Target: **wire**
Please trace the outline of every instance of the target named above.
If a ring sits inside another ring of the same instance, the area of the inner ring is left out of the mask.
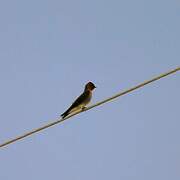
[[[148,84],[149,84],[160,79],[176,72],[180,70],[180,67],[178,67],[174,69],[165,73],[161,74],[160,75],[153,78],[149,80],[142,82],[144,83],[138,84],[138,85],[131,88],[123,91],[111,97],[97,103],[93,105],[86,108],[79,112],[77,112],[63,119],[59,119],[50,123],[35,129],[24,134],[11,139],[4,142],[5,143],[0,144],[0,148],[3,147],[7,146],[9,144],[13,143],[26,137],[41,131],[55,125],[64,121],[82,112],[88,111],[89,110],[97,106],[99,106],[107,102],[111,101],[116,98],[129,93]]]

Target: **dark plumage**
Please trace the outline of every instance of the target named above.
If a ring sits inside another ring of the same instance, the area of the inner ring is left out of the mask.
[[[92,82],[88,82],[85,86],[84,92],[80,95],[68,109],[62,114],[61,113],[62,118],[64,118],[70,114],[71,112],[82,109],[90,102],[92,95],[92,91],[96,88],[94,84]]]

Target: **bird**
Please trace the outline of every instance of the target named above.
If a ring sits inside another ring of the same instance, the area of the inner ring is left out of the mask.
[[[92,97],[92,91],[97,87],[91,82],[89,82],[85,85],[84,90],[84,91],[72,104],[62,115],[61,113],[61,117],[64,118],[73,112],[79,110],[83,110],[85,107],[90,101]]]

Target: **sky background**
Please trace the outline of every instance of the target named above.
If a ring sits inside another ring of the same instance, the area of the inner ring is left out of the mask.
[[[94,82],[97,87],[94,93],[92,104],[104,99],[162,73],[180,66],[180,2],[176,0],[153,0],[149,1],[141,0],[93,0],[89,1],[83,0],[1,0],[0,5],[0,114],[0,144],[4,141],[57,119],[83,90],[85,84],[89,81]],[[180,90],[180,73],[178,72],[104,105],[78,115],[63,123],[50,128],[37,134],[0,149],[0,180],[47,180],[51,179],[72,180],[112,180],[180,180],[180,174],[180,114],[179,110]]]

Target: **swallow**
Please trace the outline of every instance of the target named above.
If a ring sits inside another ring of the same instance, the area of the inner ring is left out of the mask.
[[[61,117],[64,118],[73,112],[79,110],[83,110],[85,107],[90,101],[92,97],[92,92],[96,87],[92,82],[88,82],[85,86],[84,91],[72,104],[62,115],[61,113]]]

